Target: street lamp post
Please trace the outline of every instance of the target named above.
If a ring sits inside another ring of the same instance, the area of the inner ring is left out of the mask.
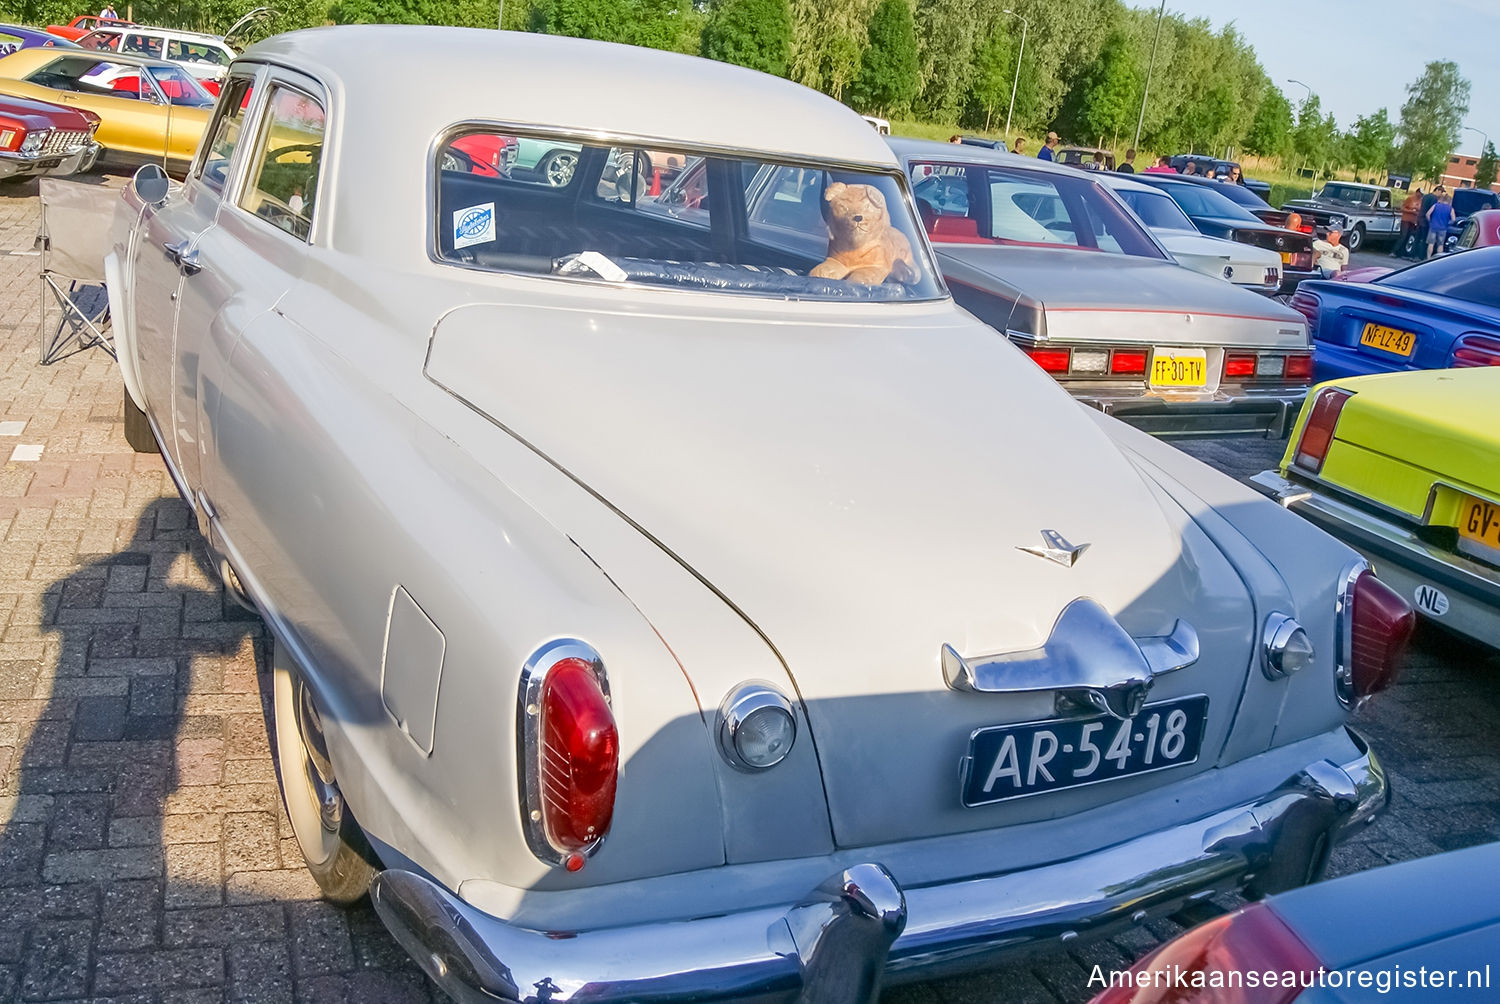
[[[1158,47],[1166,0],[1162,0],[1159,10],[1156,28],[1151,55],[1148,65],[1148,70],[1134,140],[1133,147],[1139,147],[1141,131],[1143,126],[1144,114],[1149,96],[1149,88]]]
[[[1304,99],[1303,106],[1304,111],[1306,103],[1311,99],[1313,93],[1312,88],[1305,83],[1299,80],[1288,78],[1286,82],[1302,86],[1307,92],[1307,97]],[[1306,157],[1299,158],[1299,178],[1301,175],[1301,171],[1305,164]],[[1299,127],[1302,112],[1299,109]],[[1316,172],[1313,180],[1316,182]],[[1313,188],[1316,190],[1316,183]]]
[[[1024,46],[1029,23],[1025,17],[1007,8],[1003,13],[1016,17],[1022,21],[1023,29],[1017,59],[1012,91],[1007,116],[1005,131],[1006,139],[1010,142],[1010,132],[1015,99],[1017,91],[1022,58],[1024,54]]]

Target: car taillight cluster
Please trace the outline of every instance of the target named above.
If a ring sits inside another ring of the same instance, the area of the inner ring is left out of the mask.
[[[12,152],[20,149],[26,138],[27,128],[19,122],[10,118],[0,117],[0,151]]]
[[[1294,465],[1315,474],[1320,472],[1332,443],[1339,416],[1346,402],[1353,396],[1351,392],[1335,387],[1328,387],[1318,392],[1298,442],[1293,461]]]
[[[1281,273],[1279,268],[1266,268],[1263,281],[1265,285],[1279,285],[1281,278]]]
[[[1147,364],[1147,352],[1143,349],[1112,349],[1101,347],[1038,347],[1024,350],[1029,357],[1046,372],[1059,375],[1128,376],[1144,376]]]
[[[1093,999],[1090,1004],[1188,1004],[1192,1002],[1228,1004],[1288,1004],[1316,980],[1321,961],[1267,904],[1253,903],[1187,931],[1137,962],[1128,972],[1130,979],[1117,982]],[[1277,978],[1275,985],[1262,985],[1261,975],[1273,972]],[[1298,974],[1293,986],[1281,986],[1284,974]],[[1202,979],[1194,979],[1194,973],[1204,973]]]
[[[1500,337],[1475,334],[1467,334],[1458,339],[1452,353],[1452,367],[1500,366]]]
[[[1299,289],[1292,297],[1289,306],[1306,318],[1310,337],[1316,337],[1318,328],[1318,320],[1320,309],[1320,300],[1316,295]]]
[[[1287,354],[1280,353],[1230,352],[1225,355],[1224,374],[1225,379],[1248,380],[1270,380],[1279,379],[1304,381],[1310,379],[1312,374],[1312,355],[1308,353]]]
[[[528,661],[522,682],[519,713],[523,821],[531,849],[539,858],[573,871],[581,869],[608,832],[612,820],[619,770],[619,737],[612,711],[603,665],[592,649],[580,642],[557,642],[543,648]]]
[[[1343,627],[1337,684],[1340,699],[1352,706],[1394,683],[1401,669],[1405,651],[1416,624],[1415,610],[1399,593],[1378,579],[1368,567],[1360,567],[1346,587],[1344,594]]]

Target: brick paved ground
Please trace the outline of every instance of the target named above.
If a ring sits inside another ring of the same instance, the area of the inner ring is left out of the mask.
[[[218,1002],[429,1001],[434,993],[365,907],[343,912],[320,903],[301,863],[279,800],[262,714],[268,669],[261,625],[226,603],[205,566],[201,546],[157,456],[135,456],[124,443],[120,421],[120,384],[111,359],[94,349],[45,368],[36,365],[37,259],[26,255],[36,226],[34,186],[0,187],[0,673],[0,1000],[176,1004]],[[1425,641],[1409,680],[1362,717],[1395,775],[1397,796],[1392,816],[1337,854],[1338,873],[1500,837],[1500,756],[1490,723],[1500,717],[1499,660],[1439,639]],[[1178,928],[1164,922],[1069,954],[1054,952],[999,972],[892,991],[889,1003],[1086,999],[1090,966],[1120,967]],[[1268,467],[1275,448],[1252,441],[1193,447],[1200,456],[1239,474]]]

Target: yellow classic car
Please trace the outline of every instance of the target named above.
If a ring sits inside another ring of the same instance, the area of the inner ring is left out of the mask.
[[[48,48],[27,48],[0,59],[0,94],[43,100],[92,111],[101,118],[96,138],[103,148],[99,162],[129,168],[147,162],[163,163],[172,172],[186,171],[204,130],[215,100],[179,64],[122,54]]]
[[[1361,551],[1376,565],[1383,580],[1405,594],[1429,620],[1489,645],[1500,647],[1500,367],[1477,367],[1403,372],[1342,379],[1318,385],[1307,398],[1279,470],[1264,472],[1249,479],[1253,486]]]

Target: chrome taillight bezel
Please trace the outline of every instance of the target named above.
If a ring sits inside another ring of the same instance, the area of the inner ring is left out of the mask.
[[[519,797],[522,827],[529,848],[538,859],[552,865],[567,866],[575,854],[585,859],[595,854],[608,835],[607,831],[581,848],[557,847],[548,836],[543,815],[541,787],[541,707],[544,684],[551,669],[566,660],[579,659],[589,664],[606,703],[612,704],[607,674],[600,654],[589,643],[573,638],[560,638],[546,643],[533,652],[522,667],[517,701],[517,768],[520,782]]]
[[[1372,570],[1370,563],[1362,558],[1349,561],[1340,574],[1336,602],[1336,636],[1335,691],[1339,701],[1344,707],[1352,709],[1358,705],[1359,699],[1354,691],[1353,676],[1353,604],[1355,587],[1360,577],[1366,572]]]

